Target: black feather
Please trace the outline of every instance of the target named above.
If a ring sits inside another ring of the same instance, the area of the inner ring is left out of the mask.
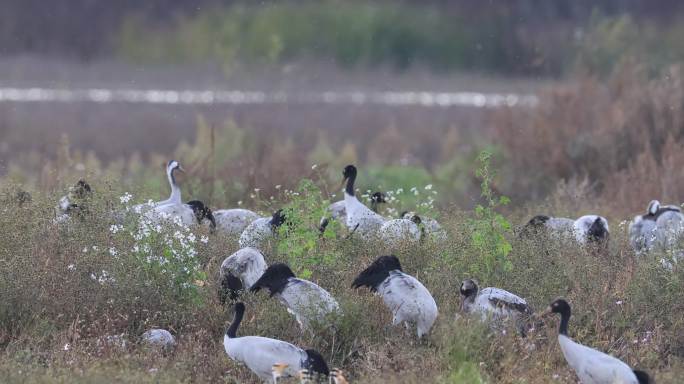
[[[32,201],[32,197],[30,193],[26,191],[21,190],[16,193],[15,200],[18,204],[20,207]]]
[[[589,241],[599,241],[607,239],[608,235],[608,231],[604,224],[602,219],[599,217],[597,217],[590,227],[587,234]]]
[[[279,262],[268,267],[261,277],[254,283],[250,289],[251,292],[257,292],[262,288],[266,288],[270,291],[270,295],[272,296],[283,291],[285,287],[288,283],[290,278],[294,278],[296,277],[290,268],[285,264]]]
[[[459,289],[460,293],[465,297],[470,299],[471,302],[474,301],[475,296],[479,290],[478,284],[473,280],[472,279],[468,279],[464,281],[463,281]],[[465,287],[468,286],[467,288]]]
[[[650,377],[646,372],[639,370],[633,370],[634,373],[637,379],[639,384],[648,384],[651,382]]]
[[[550,217],[545,215],[536,215],[527,222],[521,229],[518,235],[521,237],[532,236],[542,233],[545,228],[546,223],[550,220]]]
[[[519,303],[514,303],[492,297],[487,298],[493,306],[507,309],[519,312],[523,314],[531,314],[532,312],[530,308],[527,304]]]
[[[229,338],[233,338],[237,337],[237,331],[242,320],[244,315],[245,309],[245,305],[241,302],[237,302],[234,307],[235,313],[234,318],[228,329],[226,330],[226,334]]]
[[[354,186],[355,180],[357,176],[357,168],[353,165],[347,165],[343,171],[343,176],[346,181],[345,191],[349,196],[354,196]]]
[[[220,283],[219,294],[219,299],[222,305],[225,305],[229,301],[236,301],[239,297],[244,288],[241,280],[229,272],[224,275]]]
[[[357,288],[365,286],[369,287],[372,291],[376,291],[378,286],[389,276],[390,271],[397,270],[402,271],[400,263],[397,257],[393,255],[382,256],[377,259],[367,268],[358,275],[352,284],[352,288]]]
[[[305,350],[307,357],[303,364],[304,368],[309,370],[309,371],[317,373],[321,375],[329,376],[330,371],[327,364],[325,360],[320,353],[315,350],[311,349]]]
[[[83,199],[91,195],[92,194],[92,190],[89,184],[83,180],[81,179],[75,184],[73,192],[76,198]]]
[[[192,200],[185,203],[190,206],[199,224],[205,219],[210,220],[210,227],[215,230],[216,224],[215,219],[211,210],[202,201],[196,200]]]
[[[277,228],[284,224],[286,220],[286,217],[283,213],[283,211],[284,210],[280,209],[273,213],[270,223],[272,227]]]
[[[329,224],[329,219],[327,218],[323,218],[320,223],[319,227],[319,231],[322,235],[324,233],[326,229]]]

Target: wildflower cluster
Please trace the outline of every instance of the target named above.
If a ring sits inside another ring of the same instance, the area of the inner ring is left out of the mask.
[[[399,213],[405,210],[415,212],[419,214],[426,215],[434,217],[436,213],[435,204],[438,193],[434,188],[432,184],[428,184],[421,188],[414,186],[407,190],[401,187],[394,190],[388,190],[384,192],[387,205],[386,211],[389,216],[394,217],[398,217]],[[371,203],[372,190],[366,190],[361,196],[367,205]]]
[[[123,224],[115,224],[110,226],[110,232],[118,245],[124,244],[129,249],[126,253],[112,245],[109,249],[109,254],[113,257],[119,257],[123,254],[130,255],[134,262],[141,267],[146,284],[168,288],[180,298],[193,300],[197,298],[197,287],[207,278],[202,270],[196,247],[197,242],[207,243],[208,239],[205,235],[198,239],[188,226],[183,223],[180,217],[162,213],[158,215],[149,215],[144,213],[139,216],[133,215]],[[119,199],[124,204],[131,200],[132,196],[127,193]]]

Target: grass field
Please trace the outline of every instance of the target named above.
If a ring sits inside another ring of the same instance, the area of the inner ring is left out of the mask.
[[[116,225],[110,215],[140,201],[163,199],[168,192],[161,165],[173,156],[189,171],[180,181],[185,200],[201,198],[214,209],[242,206],[266,213],[285,206],[298,223],[267,250],[267,263],[285,261],[297,272],[332,292],[345,312],[334,328],[304,334],[279,303],[263,294],[245,296],[247,311],[240,334],[273,337],[320,350],[332,366],[343,368],[356,383],[576,383],[576,378],[565,362],[556,341],[558,319],[549,318],[525,340],[508,331],[504,336],[460,314],[459,282],[467,278],[515,292],[541,311],[555,298],[566,297],[574,307],[569,332],[576,340],[619,357],[632,366],[649,371],[658,383],[679,383],[684,376],[683,271],[676,264],[672,271],[661,267],[661,254],[636,256],[626,238],[626,221],[642,210],[651,198],[677,204],[681,195],[682,89],[676,69],[652,79],[626,70],[603,84],[589,79],[551,90],[537,110],[500,110],[485,119],[494,134],[463,138],[452,130],[441,136],[434,132],[392,130],[369,140],[327,142],[319,137],[305,145],[296,140],[271,141],[231,122],[214,129],[199,120],[195,139],[179,144],[173,154],[154,154],[103,161],[96,153],[72,149],[67,137],[47,155],[17,154],[8,160],[3,176],[0,254],[0,375],[6,383],[80,382],[167,383],[194,382],[256,382],[255,376],[229,359],[223,350],[222,336],[233,315],[230,308],[220,305],[216,294],[218,267],[237,247],[235,240],[209,233],[205,228],[168,228],[140,238],[135,219]],[[320,239],[315,225],[336,191],[344,164],[358,163],[360,189],[392,191],[395,198],[384,210],[387,215],[413,208],[442,222],[450,236],[445,243],[428,242],[416,248],[389,250],[347,239],[339,226]],[[429,337],[420,341],[400,327],[387,327],[392,318],[378,297],[349,287],[356,274],[378,256],[392,251],[400,258],[406,272],[416,276],[433,293],[441,313]],[[515,230],[536,213],[575,217],[592,212],[608,217],[611,228],[610,246],[604,251],[586,250],[548,238],[524,239]],[[83,176],[95,190],[87,214],[64,225],[54,224],[54,206],[67,187]],[[179,339],[177,348],[168,354],[148,349],[138,343],[141,333],[152,327],[168,328]],[[434,142],[433,151],[418,156],[413,138]],[[152,252],[170,257],[165,269],[145,258]],[[14,198],[20,189],[30,191],[33,201],[21,204]],[[490,148],[492,163],[477,161],[480,148]],[[123,347],[106,339],[117,334],[127,341]],[[180,230],[186,242],[164,240]]]
[[[485,204],[479,213],[457,210],[433,210],[424,204],[423,213],[436,215],[449,231],[449,240],[442,244],[428,243],[414,249],[393,250],[400,258],[406,271],[421,280],[436,298],[441,313],[430,337],[420,342],[401,328],[387,328],[391,316],[378,298],[364,291],[349,289],[354,276],[377,256],[391,251],[345,239],[342,231],[319,240],[314,224],[325,203],[319,192],[329,187],[321,179],[299,191],[286,192],[275,201],[259,201],[262,208],[284,205],[299,212],[298,229],[283,235],[267,254],[267,262],[286,261],[296,271],[329,290],[338,299],[344,312],[336,329],[318,329],[315,336],[302,332],[278,302],[263,295],[247,295],[247,320],[239,333],[274,337],[321,350],[332,366],[343,367],[355,382],[534,383],[575,383],[556,344],[556,321],[550,319],[527,339],[492,332],[477,322],[459,315],[458,287],[462,279],[473,276],[483,284],[505,288],[523,296],[540,312],[554,297],[568,297],[574,308],[570,333],[580,341],[619,356],[633,366],[648,369],[660,383],[676,383],[681,376],[684,345],[681,332],[682,270],[669,271],[660,267],[660,255],[636,257],[625,240],[624,225],[614,225],[609,251],[600,254],[544,239],[532,241],[519,239],[505,223],[521,223],[528,215],[525,210],[516,210],[501,220],[496,219],[497,203]],[[237,248],[235,240],[209,234],[204,228],[193,229],[195,257],[174,264],[199,268],[195,274],[182,276],[163,273],[141,260],[139,246],[159,251],[180,246],[163,243],[160,236],[136,241],[136,224],[128,222],[118,229],[107,217],[111,209],[125,209],[120,197],[127,193],[100,179],[91,180],[97,193],[90,205],[90,214],[67,225],[54,225],[52,209],[57,195],[35,194],[31,204],[6,204],[2,218],[2,303],[0,315],[2,355],[0,369],[7,382],[256,382],[251,373],[231,362],[222,350],[222,335],[232,316],[230,309],[220,305],[216,296],[218,265]],[[168,327],[180,340],[174,352],[165,355],[138,345],[139,336],[149,327]],[[106,336],[121,335],[128,341],[123,347],[107,342]],[[14,187],[6,185],[5,196],[11,198]],[[401,198],[389,208],[400,207]],[[146,200],[134,194],[133,201]],[[549,207],[561,211],[568,207]]]

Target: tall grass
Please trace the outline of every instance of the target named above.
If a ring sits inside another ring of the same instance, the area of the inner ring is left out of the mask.
[[[666,201],[680,202],[684,189],[681,167],[684,132],[684,91],[681,68],[671,67],[652,79],[640,65],[628,64],[612,75],[608,81],[600,82],[596,77],[586,77],[578,82],[550,90],[541,95],[541,104],[533,111],[504,110],[495,118],[496,142],[500,144],[507,166],[501,186],[516,199],[540,199],[558,191],[558,181],[563,180],[569,185],[585,185],[586,196],[579,197],[595,201],[594,207],[620,215],[627,215],[643,210],[647,202],[655,198]]]
[[[568,297],[574,309],[570,332],[578,341],[614,354],[632,365],[650,370],[660,383],[676,383],[681,374],[684,345],[681,337],[682,269],[669,271],[661,267],[658,255],[635,257],[622,230],[614,229],[609,248],[600,254],[548,238],[524,239],[490,221],[520,222],[525,211],[513,210],[504,215],[500,206],[489,205],[490,215],[453,209],[439,212],[450,239],[445,243],[427,243],[416,248],[396,250],[406,272],[418,277],[434,295],[441,313],[428,340],[418,341],[401,327],[387,327],[392,318],[379,298],[366,291],[349,288],[354,276],[376,257],[388,251],[380,246],[346,239],[342,230],[336,235],[318,239],[315,217],[327,203],[317,193],[331,189],[323,178],[305,184],[305,194],[289,192],[271,202],[254,199],[254,208],[289,205],[297,229],[283,232],[279,241],[289,245],[268,250],[268,263],[283,261],[299,266],[298,271],[330,291],[339,300],[344,314],[334,329],[319,329],[314,336],[300,330],[281,304],[266,295],[246,295],[247,315],[239,334],[274,337],[320,350],[333,366],[344,367],[355,382],[534,383],[574,383],[576,379],[564,361],[555,341],[557,320],[549,320],[523,341],[512,330],[503,335],[459,314],[459,282],[466,277],[480,279],[481,285],[502,287],[523,296],[539,311],[557,296]],[[227,358],[221,344],[222,335],[233,314],[218,303],[216,278],[221,261],[237,248],[236,242],[194,227],[197,238],[208,236],[207,244],[198,241],[193,247],[206,279],[192,283],[198,295],[187,302],[178,297],[175,286],[152,278],[126,233],[135,227],[112,228],[112,211],[121,211],[126,205],[145,198],[135,195],[132,202],[122,202],[125,191],[105,177],[90,179],[96,193],[88,208],[89,215],[62,225],[54,224],[52,209],[58,195],[34,191],[32,203],[14,203],[17,186],[6,185],[3,194],[7,201],[0,219],[3,235],[0,241],[0,292],[0,370],[8,382],[48,382],[52,376],[61,381],[172,382],[202,381],[221,382],[256,382],[253,375]],[[142,347],[137,342],[143,331],[151,327],[168,327],[178,338],[178,348],[167,356]],[[504,254],[491,254],[473,239],[473,227],[502,236],[511,249]],[[508,266],[486,274],[489,257],[506,262]],[[121,347],[106,337],[120,334],[128,343]],[[313,246],[296,249],[297,244],[306,244],[314,238]],[[551,206],[555,210],[567,210],[568,206]],[[477,174],[490,177],[483,169]]]

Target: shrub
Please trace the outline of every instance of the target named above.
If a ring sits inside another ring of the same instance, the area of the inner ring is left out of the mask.
[[[478,157],[479,167],[476,172],[476,176],[481,179],[481,194],[485,205],[478,204],[475,208],[473,217],[466,222],[470,232],[470,244],[474,251],[478,262],[471,264],[470,272],[483,279],[489,280],[494,276],[510,271],[513,267],[508,257],[512,248],[506,236],[511,229],[510,224],[505,217],[495,210],[508,204],[510,200],[504,196],[496,196],[492,189],[491,184],[495,175],[494,171],[490,168],[491,153],[483,150]]]

